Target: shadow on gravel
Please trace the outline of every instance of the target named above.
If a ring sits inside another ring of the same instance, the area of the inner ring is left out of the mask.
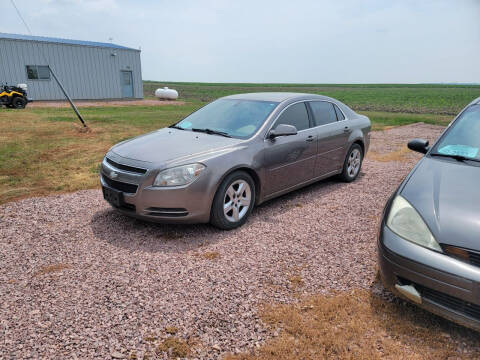
[[[292,206],[297,207],[303,207],[303,202],[307,202],[312,199],[317,197],[323,193],[350,185],[334,177],[319,181],[307,186],[281,196],[268,201],[255,208],[252,214],[254,218],[258,216],[260,217],[264,216],[273,209],[273,215],[278,215],[290,210]],[[362,171],[358,176],[356,181],[360,181],[366,174]],[[264,220],[265,221],[269,221],[268,216],[262,220]]]
[[[128,217],[112,209],[107,209],[95,213],[90,223],[93,234],[98,240],[106,242],[115,246],[137,251],[152,252],[174,252],[181,253],[193,250],[207,244],[211,244],[216,242],[218,230],[207,224],[189,225],[160,224],[147,222]]]
[[[194,250],[208,244],[213,244],[229,237],[236,236],[239,230],[221,231],[208,224],[162,224],[152,223],[128,217],[112,209],[107,209],[95,213],[90,223],[93,232],[96,238],[116,246],[137,251],[154,252],[175,252],[180,253]],[[257,221],[268,222],[274,222],[276,217],[296,207],[302,207],[304,202],[308,202],[310,199],[341,186],[348,185],[333,178],[321,181],[269,201],[255,208],[249,220],[241,229],[254,225]],[[359,177],[359,181],[365,174],[361,173]]]

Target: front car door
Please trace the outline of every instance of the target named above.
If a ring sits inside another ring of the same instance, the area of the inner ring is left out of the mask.
[[[290,188],[298,184],[306,182],[314,177],[315,165],[315,161],[317,153],[317,137],[315,131],[311,127],[311,120],[305,102],[300,102],[287,106],[277,118],[272,127],[274,130],[279,124],[294,125],[297,129],[298,133],[294,135],[277,137],[273,139],[265,139],[265,165],[266,177],[265,192],[267,196],[277,193]]]
[[[326,101],[311,101],[308,103],[312,113],[315,127],[318,137],[318,152],[315,170],[315,177],[324,176],[337,171],[342,168],[344,160],[345,149],[350,131],[345,120],[345,117],[339,108],[333,103]]]

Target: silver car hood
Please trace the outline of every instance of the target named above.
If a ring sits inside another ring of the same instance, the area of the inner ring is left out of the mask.
[[[412,204],[426,222],[438,242],[474,250],[480,250],[480,192],[478,188],[480,173],[480,167],[470,165],[458,162],[425,157],[421,161],[401,192],[402,196]]]
[[[125,158],[158,164],[162,164],[169,161],[201,155],[216,151],[236,145],[242,140],[215,135],[210,135],[202,133],[175,129],[171,128],[165,128],[135,138],[121,143],[113,147],[111,151],[120,156]]]

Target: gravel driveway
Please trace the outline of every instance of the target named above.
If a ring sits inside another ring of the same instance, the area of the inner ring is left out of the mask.
[[[6,358],[106,358],[128,354],[134,349],[140,359],[144,352],[153,350],[154,337],[166,337],[165,328],[178,329],[177,337],[195,342],[194,357],[211,358],[230,351],[246,350],[265,339],[267,335],[256,314],[258,304],[291,301],[294,293],[313,293],[369,286],[374,278],[376,262],[375,237],[377,221],[387,198],[421,155],[399,150],[412,137],[423,137],[434,140],[443,129],[423,123],[372,133],[371,155],[366,159],[360,178],[350,184],[327,180],[269,202],[256,209],[245,226],[230,232],[219,231],[207,225],[173,226],[144,223],[116,213],[104,202],[99,190],[82,191],[70,194],[28,199],[0,206],[0,353]],[[399,154],[398,159],[388,162],[382,156],[387,152]]]

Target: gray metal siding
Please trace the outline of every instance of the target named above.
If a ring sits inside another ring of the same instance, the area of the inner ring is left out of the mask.
[[[13,85],[25,82],[28,86],[28,96],[35,100],[51,100],[64,99],[63,95],[53,78],[49,80],[27,80],[26,65],[50,65],[60,79],[72,98],[77,99],[114,99],[121,98],[120,70],[127,70],[132,71],[133,80],[134,98],[143,98],[143,88],[141,70],[140,52],[135,50],[51,43],[32,41],[4,39],[0,38],[0,83],[8,82]],[[113,52],[117,56],[112,56]]]

